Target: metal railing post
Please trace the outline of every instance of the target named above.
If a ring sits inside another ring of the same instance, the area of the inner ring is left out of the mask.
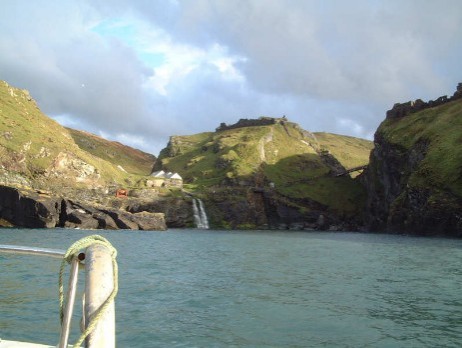
[[[70,330],[70,326],[72,317],[75,300],[76,290],[77,286],[78,274],[80,260],[79,256],[74,257],[72,261],[69,279],[69,283],[67,291],[67,301],[65,306],[61,332],[58,348],[67,348]]]
[[[92,316],[102,305],[110,295],[114,288],[114,276],[111,252],[106,246],[99,244],[90,245],[86,250],[85,255],[86,284],[85,289],[85,323],[88,324]],[[92,333],[86,338],[86,348],[115,348],[115,308],[113,300],[108,309],[98,322]]]

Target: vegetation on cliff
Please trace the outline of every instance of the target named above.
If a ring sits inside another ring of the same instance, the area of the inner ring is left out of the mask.
[[[147,213],[133,209],[129,211],[120,208],[120,203],[114,195],[116,189],[121,187],[140,188],[144,187],[155,161],[155,157],[116,142],[108,141],[91,134],[64,128],[56,122],[42,113],[27,91],[9,86],[6,82],[0,81],[0,226],[45,227],[70,227],[115,229],[119,228],[140,229],[166,229],[164,214]]]
[[[221,124],[215,131],[185,136],[173,136],[158,158],[116,142],[108,141],[92,134],[63,127],[42,113],[27,91],[14,88],[4,82],[0,84],[0,226],[108,228],[146,229],[172,227],[193,226],[192,203],[193,196],[203,198],[211,226],[226,228],[276,228],[357,230],[367,221],[369,231],[381,231],[462,236],[462,84],[451,98],[441,97],[435,102],[411,102],[395,105],[376,132],[374,142],[356,138],[326,133],[310,133],[284,118],[243,119],[232,125]],[[184,188],[161,187],[149,174],[159,169],[178,173],[184,178]],[[115,188],[130,188],[130,196],[121,200],[113,196]],[[365,174],[356,177],[366,167]]]
[[[18,89],[10,86],[5,82],[0,82],[0,182],[7,184],[17,184],[51,190],[58,190],[64,186],[71,188],[103,188],[109,185],[127,185],[127,182],[137,182],[139,175],[149,175],[155,161],[155,157],[115,142],[111,142],[90,134],[65,128],[42,113],[27,91]]]
[[[344,172],[348,169],[368,164],[372,142],[356,138],[325,133],[311,133],[300,128],[297,124],[289,122],[285,118],[275,119],[270,123],[266,117],[259,120],[238,121],[244,126],[220,126],[217,132],[209,132],[186,136],[172,136],[167,147],[161,151],[155,168],[180,173],[189,189],[204,194],[208,199],[208,210],[214,211],[210,220],[216,225],[226,226],[230,223],[235,223],[244,215],[241,210],[254,209],[260,204],[263,211],[236,223],[245,227],[266,225],[271,217],[261,217],[270,214],[266,205],[273,202],[276,210],[282,205],[293,210],[291,222],[303,223],[309,220],[314,224],[322,213],[338,218],[351,218],[359,216],[366,194],[360,183]],[[256,199],[252,192],[265,194],[267,199]],[[216,207],[224,204],[221,197],[225,197],[229,204],[220,208]],[[227,216],[232,209],[237,209],[233,217]]]
[[[435,186],[453,192],[462,198],[462,99],[434,108],[430,108],[414,114],[409,115],[401,119],[387,119],[382,123],[377,131],[379,137],[393,145],[400,147],[406,152],[410,152],[418,146],[422,148],[421,154],[424,156],[414,171],[409,176],[409,184],[422,187]]]
[[[423,234],[435,234],[462,235],[462,218],[460,214],[462,210],[462,99],[457,99],[401,117],[388,118],[380,125],[375,136],[376,146],[371,156],[371,161],[366,178],[369,195],[367,209],[370,229]]]
[[[83,131],[67,128],[67,129],[75,142],[81,149],[95,156],[105,160],[113,164],[120,170],[125,171],[128,173],[144,176],[149,176],[152,172],[153,167],[156,160],[155,156],[134,148],[121,144],[120,142],[110,141],[90,133]]]

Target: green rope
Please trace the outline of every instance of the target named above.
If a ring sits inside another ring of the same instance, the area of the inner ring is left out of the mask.
[[[92,245],[97,244],[103,245],[108,248],[111,252],[113,271],[114,284],[112,293],[109,296],[98,310],[94,312],[87,327],[73,346],[77,348],[94,329],[98,322],[105,313],[116,296],[118,291],[118,268],[116,260],[117,251],[108,240],[101,236],[97,235],[91,235],[81,239],[72,244],[66,252],[61,263],[59,278],[59,294],[60,316],[61,325],[62,325],[64,316],[64,296],[63,277],[66,263],[71,263],[73,258],[77,256],[80,251]]]

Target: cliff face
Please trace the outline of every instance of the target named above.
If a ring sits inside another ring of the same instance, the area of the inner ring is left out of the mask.
[[[109,185],[124,185],[128,182],[138,180],[140,175],[149,175],[155,162],[155,157],[116,142],[108,141],[91,134],[65,128],[41,112],[27,91],[15,88],[0,80],[0,184],[6,185],[17,182],[30,187],[60,192],[62,187],[96,189],[104,191]]]
[[[398,118],[394,113],[388,113],[389,117],[381,124],[375,135],[375,147],[371,154],[369,166],[363,177],[368,193],[365,213],[369,230],[426,235],[462,236],[462,102],[459,85],[458,92],[444,103],[405,113]]]
[[[86,202],[79,202],[52,195],[48,192],[22,188],[22,189],[0,185],[0,227],[5,226],[9,227],[13,226],[31,228],[50,228],[59,227],[89,229],[120,229],[143,230],[163,230],[167,228],[163,213],[153,213],[145,211],[138,211],[130,212],[117,208]]]
[[[112,207],[116,188],[136,188],[145,187],[156,157],[116,142],[108,141],[91,134],[65,128],[41,112],[27,91],[17,89],[0,80],[0,226],[12,226],[38,228],[64,227],[90,229],[158,229],[162,230],[166,228],[164,214],[155,210],[146,211],[140,210],[131,212]],[[106,205],[101,203],[109,200]]]
[[[156,169],[181,173],[185,189],[196,193],[204,202],[211,226],[225,228],[349,229],[360,225],[360,217],[366,191],[346,170],[352,168],[367,165],[372,143],[362,139],[325,133],[310,133],[284,118],[263,117],[255,120],[241,120],[232,126],[222,125],[216,131],[186,136],[172,136],[166,148],[162,150],[156,164]]]

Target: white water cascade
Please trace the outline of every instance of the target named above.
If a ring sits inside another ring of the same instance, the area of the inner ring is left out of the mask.
[[[205,229],[209,229],[209,225],[207,216],[204,207],[203,202],[199,199],[193,198],[193,208],[194,218],[196,225],[197,228]]]

